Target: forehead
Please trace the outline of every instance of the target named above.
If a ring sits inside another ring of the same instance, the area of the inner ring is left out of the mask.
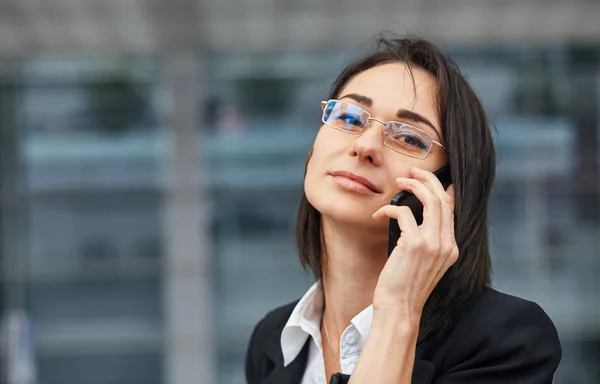
[[[372,115],[388,120],[393,119],[398,109],[406,109],[417,113],[425,117],[433,123],[438,131],[440,126],[437,99],[438,88],[436,79],[429,73],[417,67],[412,67],[412,74],[404,63],[397,62],[383,64],[366,70],[354,76],[341,90],[339,97],[353,93],[366,96],[373,100],[373,104],[368,108]]]

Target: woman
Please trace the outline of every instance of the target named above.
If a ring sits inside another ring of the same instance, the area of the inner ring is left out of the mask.
[[[495,153],[488,123],[481,103],[455,65],[432,43],[418,39],[382,39],[375,52],[349,65],[334,82],[329,100],[322,103],[323,121],[308,158],[296,232],[301,263],[312,271],[317,281],[300,300],[271,311],[258,323],[251,338],[245,365],[248,384],[271,383],[407,383],[420,384],[551,383],[562,354],[557,332],[550,319],[537,304],[490,289],[490,262],[487,225],[487,206],[495,170]],[[388,205],[393,196],[400,190],[411,191],[423,204],[423,222],[419,225],[408,207]],[[387,252],[388,220],[397,220],[402,234],[389,258]],[[431,172],[449,164],[453,184],[446,189]]]

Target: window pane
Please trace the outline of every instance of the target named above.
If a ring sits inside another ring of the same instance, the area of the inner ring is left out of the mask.
[[[161,271],[163,235],[162,228],[161,168],[164,160],[164,136],[160,128],[159,68],[157,59],[106,56],[102,59],[82,57],[48,58],[21,62],[18,73],[19,97],[16,107],[21,118],[18,130],[20,138],[19,156],[24,169],[21,177],[24,214],[27,220],[24,234],[26,257],[23,276],[24,295],[13,289],[10,297],[21,297],[34,328],[37,375],[40,383],[98,383],[117,382],[162,383],[163,333],[162,277]]]

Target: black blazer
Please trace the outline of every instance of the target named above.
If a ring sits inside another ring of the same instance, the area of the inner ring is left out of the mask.
[[[412,384],[551,384],[562,354],[557,330],[545,312],[535,303],[502,293],[487,287],[479,297],[459,312],[448,331],[440,338],[418,339],[412,379]],[[251,337],[246,358],[245,371],[248,384],[300,384],[307,363],[309,344],[308,340],[296,359],[284,368],[280,340],[282,331],[297,302],[297,301],[271,311],[256,326]],[[331,383],[347,383],[350,376],[339,373],[331,377]]]

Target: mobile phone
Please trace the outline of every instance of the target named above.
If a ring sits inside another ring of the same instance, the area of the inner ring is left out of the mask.
[[[408,206],[411,210],[415,218],[418,225],[421,225],[423,220],[423,205],[415,195],[408,191],[401,191],[393,197],[390,203],[391,205],[402,206]],[[388,249],[388,258],[396,246],[401,234],[397,219],[389,219],[389,226]],[[449,165],[446,165],[433,172],[438,178],[445,189],[452,183]]]

